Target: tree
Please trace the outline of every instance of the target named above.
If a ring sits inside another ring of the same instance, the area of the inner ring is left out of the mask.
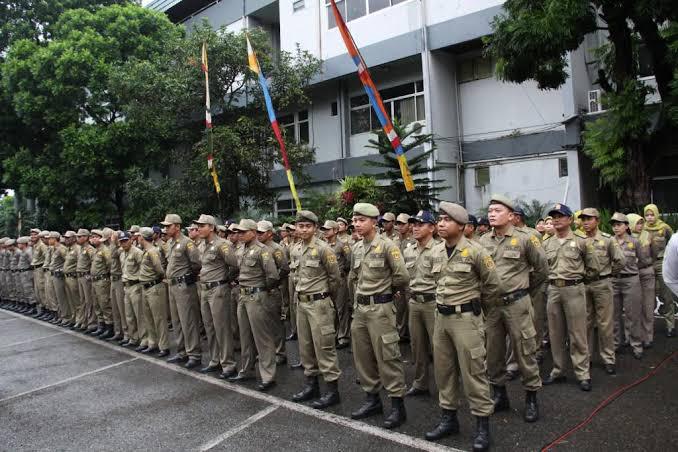
[[[420,210],[430,210],[432,201],[436,200],[437,193],[446,188],[439,186],[434,188],[432,184],[440,184],[442,180],[431,180],[428,176],[430,170],[426,161],[431,157],[436,148],[433,139],[433,135],[420,133],[423,127],[420,123],[416,123],[407,127],[401,126],[398,121],[394,121],[394,128],[403,143],[402,147],[408,159],[408,165],[415,184],[415,190],[411,192],[406,191],[397,159],[394,151],[388,138],[382,130],[372,132],[377,138],[370,139],[368,147],[377,150],[382,157],[381,161],[368,161],[364,163],[368,166],[382,168],[386,171],[374,176],[379,179],[389,179],[390,183],[387,190],[383,190],[383,208],[388,211],[401,212],[415,214]],[[427,144],[432,145],[414,158],[409,151],[422,149]]]
[[[487,52],[497,59],[497,74],[502,80],[519,83],[533,78],[541,89],[555,89],[563,85],[569,76],[567,53],[578,49],[587,34],[600,33],[608,40],[599,50],[600,57],[597,82],[605,93],[604,100],[608,107],[608,113],[588,125],[584,136],[583,149],[600,173],[601,183],[615,191],[621,203],[628,206],[641,205],[650,199],[650,184],[653,168],[662,153],[671,147],[677,124],[668,113],[675,108],[678,93],[675,55],[670,50],[676,43],[675,23],[678,18],[678,11],[674,2],[667,0],[542,0],[509,0],[504,4],[505,14],[495,17],[492,25],[494,34],[486,38]],[[645,97],[652,90],[638,80],[640,45],[648,52],[662,102],[656,109],[645,106]]]

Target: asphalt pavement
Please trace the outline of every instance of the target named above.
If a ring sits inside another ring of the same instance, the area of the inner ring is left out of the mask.
[[[363,421],[351,421],[350,414],[363,400],[348,348],[340,351],[342,403],[325,412],[289,401],[292,394],[301,386],[303,372],[279,366],[276,386],[266,394],[254,391],[254,382],[236,385],[78,333],[0,309],[0,450],[154,450],[321,451],[468,450],[474,425],[465,403],[459,412],[461,433],[432,444],[422,439],[425,432],[435,426],[440,412],[434,395],[406,399],[408,421],[395,431],[381,429],[382,415]],[[678,387],[678,339],[665,339],[662,323],[658,319],[655,344],[639,362],[628,352],[617,356],[617,376],[606,376],[597,356],[592,369],[593,389],[590,393],[580,391],[571,372],[567,383],[543,388],[539,395],[541,420],[531,425],[522,421],[523,393],[519,379],[508,384],[512,410],[491,417],[492,450],[539,450],[587,418],[604,401],[620,389],[656,371],[644,381],[623,393],[553,450],[574,450],[617,451],[678,450]],[[408,383],[412,380],[413,369],[408,345],[402,344]],[[287,351],[290,362],[297,361],[296,341],[289,341]],[[548,357],[542,365],[544,374],[551,368]]]

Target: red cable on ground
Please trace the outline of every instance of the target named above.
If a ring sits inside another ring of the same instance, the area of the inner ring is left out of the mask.
[[[546,452],[553,448],[569,436],[577,431],[590,422],[600,411],[627,391],[632,388],[642,383],[657,373],[663,365],[664,365],[670,360],[678,355],[678,351],[675,351],[666,357],[649,373],[637,380],[627,385],[623,386],[618,389],[604,400],[580,423],[563,434],[555,440],[542,448],[540,452]]]

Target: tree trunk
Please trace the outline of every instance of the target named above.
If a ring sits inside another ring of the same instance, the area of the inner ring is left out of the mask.
[[[650,167],[647,156],[650,151],[647,147],[651,144],[644,145],[637,143],[626,147],[628,170],[628,182],[622,192],[619,200],[622,207],[632,209],[642,205],[646,205],[651,199],[651,182]]]

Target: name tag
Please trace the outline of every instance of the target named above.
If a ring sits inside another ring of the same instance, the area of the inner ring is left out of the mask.
[[[462,272],[466,273],[471,271],[471,266],[470,264],[462,263],[455,263],[453,266],[453,271],[456,272]]]
[[[375,260],[371,261],[368,261],[368,264],[369,268],[380,268],[384,267],[384,261],[382,260]]]
[[[504,258],[513,259],[519,259],[520,257],[520,251],[518,250],[506,250],[503,252],[503,256]]]
[[[318,260],[308,260],[305,262],[305,266],[310,267],[319,267],[320,263]]]

